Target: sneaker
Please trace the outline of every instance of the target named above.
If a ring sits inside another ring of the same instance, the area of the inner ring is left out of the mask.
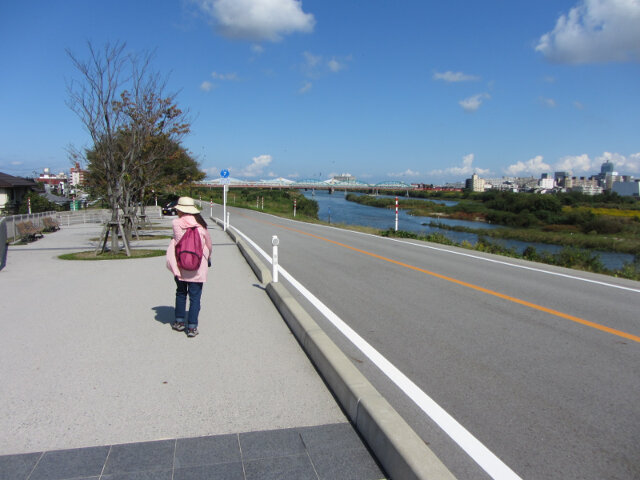
[[[187,336],[190,337],[195,337],[199,333],[197,329],[198,328],[189,328],[187,332]]]
[[[185,330],[185,323],[183,322],[175,322],[170,326],[175,330],[181,332]]]

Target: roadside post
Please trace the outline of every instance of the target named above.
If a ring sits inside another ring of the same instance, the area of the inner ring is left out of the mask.
[[[30,216],[32,212],[31,207],[31,199],[29,196],[28,201],[28,213]]]
[[[210,199],[210,217],[213,217],[213,201],[214,200]]]
[[[296,217],[297,203],[297,199],[294,199],[294,207],[293,214],[294,218]]]
[[[272,239],[272,248],[273,246],[272,255],[272,281],[276,283],[278,282],[278,250],[279,240],[277,236],[273,234]]]
[[[395,230],[397,233],[398,229],[398,198],[396,195],[395,200]]]

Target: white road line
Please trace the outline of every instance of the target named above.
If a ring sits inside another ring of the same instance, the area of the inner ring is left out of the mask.
[[[285,270],[279,265],[279,272],[285,278],[321,312],[333,325],[365,355],[393,382],[426,414],[482,468],[494,479],[507,480],[521,480],[522,479],[432,399],[405,375],[359,335],[332,311]],[[271,264],[271,258],[259,246],[235,227],[231,227],[249,243]]]
[[[346,232],[396,242],[421,248],[425,248],[455,255],[463,256],[474,259],[516,268],[533,271],[549,275],[557,276],[602,286],[640,293],[640,289],[633,288],[572,275],[547,270],[539,268],[516,264],[484,257],[478,255],[450,250],[445,248],[411,242],[403,239],[398,239],[376,235],[368,233],[345,229],[324,225],[308,223],[290,219],[286,219],[269,214],[264,214],[272,216],[281,220],[288,220],[292,222],[337,230],[342,232]]]

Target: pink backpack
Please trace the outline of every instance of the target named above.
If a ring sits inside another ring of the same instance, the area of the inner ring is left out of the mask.
[[[189,227],[176,245],[175,249],[175,253],[178,266],[180,269],[188,271],[194,271],[198,270],[200,265],[203,254],[203,248],[201,238],[197,227]]]

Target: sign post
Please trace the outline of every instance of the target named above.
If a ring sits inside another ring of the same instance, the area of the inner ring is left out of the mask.
[[[226,209],[227,201],[227,195],[229,180],[229,172],[226,168],[220,171],[221,178],[221,182],[223,185],[223,229],[226,233],[227,227],[227,213]]]

